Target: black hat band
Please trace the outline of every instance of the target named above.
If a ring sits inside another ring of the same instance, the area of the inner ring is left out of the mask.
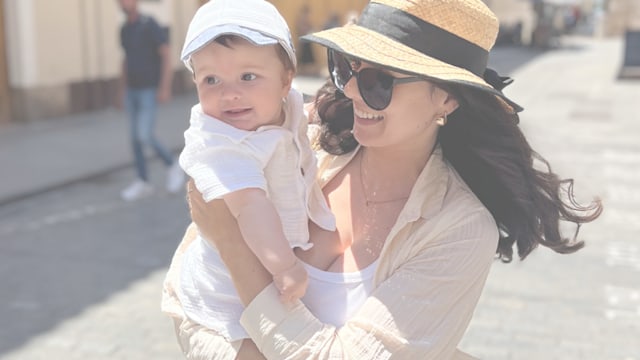
[[[482,48],[458,36],[408,13],[384,4],[370,3],[364,10],[360,16],[357,25],[369,29],[394,40],[424,54],[454,66],[465,69],[482,78],[488,61],[489,52]]]

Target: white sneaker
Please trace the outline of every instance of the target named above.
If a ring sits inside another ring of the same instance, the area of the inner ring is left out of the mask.
[[[186,180],[186,177],[184,172],[180,166],[177,160],[175,160],[171,167],[168,170],[167,176],[166,187],[167,191],[171,193],[177,193],[184,189],[185,184]]]
[[[121,198],[126,201],[134,201],[150,195],[153,193],[153,185],[139,179],[135,181],[121,192]]]

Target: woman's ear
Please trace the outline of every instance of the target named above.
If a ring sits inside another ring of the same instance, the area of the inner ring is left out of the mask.
[[[458,100],[447,91],[439,87],[432,85],[433,92],[432,97],[435,104],[440,113],[450,114],[456,110],[459,106]]]
[[[447,92],[447,96],[444,102],[444,107],[447,114],[451,114],[453,112],[459,107],[459,103],[457,99],[449,94]]]

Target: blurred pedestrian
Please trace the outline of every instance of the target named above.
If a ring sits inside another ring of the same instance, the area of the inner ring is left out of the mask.
[[[358,16],[358,12],[354,10],[347,12],[347,14],[345,24],[355,24],[357,21]]]
[[[316,61],[313,51],[312,44],[309,42],[299,42],[297,48],[299,53],[298,58],[298,70],[300,74],[307,75],[314,75],[317,73],[315,61]],[[313,29],[310,18],[310,8],[308,4],[304,4],[300,10],[300,13],[296,22],[296,31],[299,37],[310,33]]]
[[[337,12],[333,11],[329,16],[325,22],[323,26],[323,30],[325,30],[329,29],[343,25],[340,20],[340,16]]]
[[[120,193],[123,200],[132,201],[150,195],[154,187],[150,184],[144,152],[145,146],[151,146],[164,163],[168,169],[166,187],[169,192],[175,193],[182,189],[185,177],[175,158],[167,148],[161,144],[154,134],[158,102],[163,103],[170,100],[171,94],[172,73],[168,40],[168,34],[153,17],[139,13],[137,0],[119,0],[119,4],[126,16],[126,20],[121,29],[120,35],[125,57],[124,57],[117,101],[120,108],[123,104],[129,116],[131,137],[137,175],[137,179]]]

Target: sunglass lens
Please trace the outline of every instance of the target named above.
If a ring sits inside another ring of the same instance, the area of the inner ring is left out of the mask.
[[[374,68],[367,68],[360,71],[358,75],[358,85],[360,93],[367,105],[376,110],[381,110],[387,107],[390,103],[393,84],[393,78],[388,74]]]
[[[329,68],[332,79],[338,89],[343,90],[349,80],[355,75],[357,79],[358,87],[361,95],[366,104],[374,110],[382,110],[388,106],[390,102],[394,80],[392,76],[378,69],[372,68],[366,68],[356,72],[353,71],[349,59],[339,52],[329,51]]]
[[[352,77],[352,73],[350,65],[348,61],[345,57],[340,54],[336,52],[331,52],[331,62],[332,66],[331,73],[334,83],[339,89],[343,90],[346,84],[350,79]]]

